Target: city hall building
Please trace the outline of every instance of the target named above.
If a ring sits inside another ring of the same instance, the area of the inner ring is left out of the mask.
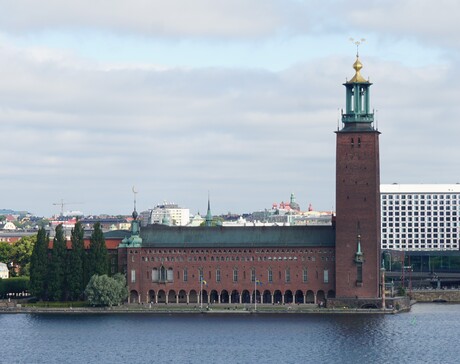
[[[374,128],[374,116],[370,108],[370,82],[360,74],[362,65],[358,56],[353,66],[356,74],[344,84],[346,91],[346,107],[342,115],[342,127],[336,131],[336,217],[331,226],[282,226],[227,227],[211,226],[212,218],[208,200],[208,210],[205,226],[197,227],[150,225],[142,228],[135,209],[130,234],[118,246],[118,270],[126,273],[130,303],[177,304],[239,304],[248,303],[273,304],[310,303],[362,307],[370,304],[379,308],[380,296],[380,188],[379,165],[379,131]]]

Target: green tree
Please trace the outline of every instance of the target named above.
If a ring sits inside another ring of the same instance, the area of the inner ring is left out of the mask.
[[[12,261],[12,245],[6,242],[0,242],[0,262],[8,264],[9,263]]]
[[[30,265],[32,253],[37,239],[36,235],[32,236],[22,237],[17,243],[13,244],[11,253],[12,255],[13,264],[19,268],[19,276],[30,276]]]
[[[89,249],[88,256],[88,269],[89,277],[91,277],[95,274],[100,275],[108,274],[108,254],[100,222],[94,223],[94,229],[91,236]]]
[[[49,262],[48,257],[49,240],[49,236],[46,232],[44,228],[40,228],[38,232],[35,245],[31,256],[30,267],[30,291],[32,295],[40,299],[46,299],[46,288],[48,266]]]
[[[117,273],[112,278],[105,274],[103,275],[93,275],[90,280],[85,290],[85,293],[90,304],[94,306],[111,306],[120,304],[126,299],[128,294],[125,277],[121,274]]]
[[[68,291],[68,298],[71,300],[77,300],[81,298],[85,288],[84,273],[84,260],[85,256],[84,243],[84,230],[82,224],[78,220],[71,232],[72,249],[68,253],[67,287]]]
[[[62,223],[56,227],[55,234],[53,241],[53,248],[51,252],[51,260],[49,265],[48,278],[48,298],[52,301],[58,301],[63,299],[65,288],[65,275],[66,253],[66,242]]]

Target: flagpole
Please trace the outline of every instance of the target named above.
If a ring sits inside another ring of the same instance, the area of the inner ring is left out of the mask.
[[[254,284],[254,302],[255,312],[257,309],[257,292],[256,294],[257,280],[255,275]]]
[[[203,289],[202,291],[203,280],[204,279],[200,278],[200,307],[202,311],[203,305]]]

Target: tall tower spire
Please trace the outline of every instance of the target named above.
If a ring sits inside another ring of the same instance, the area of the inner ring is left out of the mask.
[[[346,106],[345,111],[342,115],[342,128],[336,132],[337,137],[336,158],[336,296],[344,299],[375,298],[379,297],[380,270],[380,183],[379,160],[379,133],[373,126],[374,117],[370,109],[370,82],[365,80],[361,74],[362,65],[358,52],[353,66],[355,73],[352,79],[344,84],[346,91]]]
[[[212,222],[213,218],[211,211],[210,202],[210,195],[208,190],[208,204],[206,218],[205,222],[205,226],[209,227],[212,226]]]

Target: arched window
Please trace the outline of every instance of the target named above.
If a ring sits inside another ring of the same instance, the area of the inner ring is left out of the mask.
[[[167,278],[167,271],[165,267],[163,266],[161,266],[159,273],[159,281],[162,282],[166,282]]]

